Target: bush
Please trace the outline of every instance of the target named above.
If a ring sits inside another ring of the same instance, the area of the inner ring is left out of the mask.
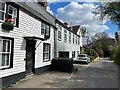
[[[90,56],[90,61],[93,62],[95,58],[92,56]]]
[[[120,46],[118,46],[118,47],[115,51],[113,56],[114,62],[120,65]]]
[[[96,58],[98,57],[98,53],[93,49],[88,49],[84,52],[90,57],[90,61],[92,61]]]

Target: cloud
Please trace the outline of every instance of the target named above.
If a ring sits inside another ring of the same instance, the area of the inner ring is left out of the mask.
[[[107,35],[111,38],[115,38],[115,35],[114,35],[110,33]]]
[[[80,4],[76,2],[71,2],[71,3],[64,7],[59,8],[57,9],[57,13],[56,17],[61,20],[68,23],[70,26],[72,22],[72,25],[81,25],[86,27],[87,32],[88,32],[92,35],[96,34],[95,33],[104,31],[109,29],[109,27],[104,24],[106,23],[104,23],[101,25],[96,22],[94,18],[96,16],[94,15],[96,14],[92,13],[94,8],[97,7],[93,4],[87,3]]]
[[[73,0],[47,0],[47,2],[53,2],[51,3],[56,2],[73,2]],[[101,0],[74,0],[74,2],[99,2]]]
[[[53,15],[53,13],[49,6],[47,6],[47,10],[49,13]]]

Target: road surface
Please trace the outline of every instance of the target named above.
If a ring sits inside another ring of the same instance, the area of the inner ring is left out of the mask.
[[[68,73],[52,71],[43,74],[37,75],[35,75],[29,79],[18,83],[12,86],[12,88],[118,88],[118,66],[111,61],[110,62],[109,58],[102,58],[93,63],[87,64],[89,65],[78,64],[74,64],[75,68],[78,68],[78,72],[77,70],[72,73],[73,74]]]

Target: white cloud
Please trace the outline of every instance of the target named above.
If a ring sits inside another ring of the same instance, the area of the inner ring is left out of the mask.
[[[47,6],[47,10],[49,13],[53,15],[53,13],[49,6]]]
[[[51,3],[56,2],[73,2],[73,0],[47,0],[47,2],[53,2]],[[101,0],[74,0],[74,2],[99,2]]]
[[[60,2],[60,0],[47,0],[47,2],[52,3],[56,2]]]
[[[116,36],[110,33],[107,35],[112,38],[116,38],[114,37]]]
[[[71,3],[64,7],[59,8],[57,9],[57,13],[56,17],[61,20],[68,23],[70,26],[72,21],[72,25],[80,25],[85,26],[87,31],[93,35],[98,32],[104,31],[110,28],[104,24],[106,23],[103,23],[103,25],[98,24],[95,20],[94,18],[95,16],[92,12],[95,7],[95,5],[88,3],[78,4],[80,3],[75,2],[71,2]]]

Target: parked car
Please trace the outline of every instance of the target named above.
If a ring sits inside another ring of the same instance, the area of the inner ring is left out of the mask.
[[[78,55],[75,59],[74,57],[74,62],[83,62],[88,64],[89,62],[90,64],[90,58],[86,55],[88,54],[78,54]]]

